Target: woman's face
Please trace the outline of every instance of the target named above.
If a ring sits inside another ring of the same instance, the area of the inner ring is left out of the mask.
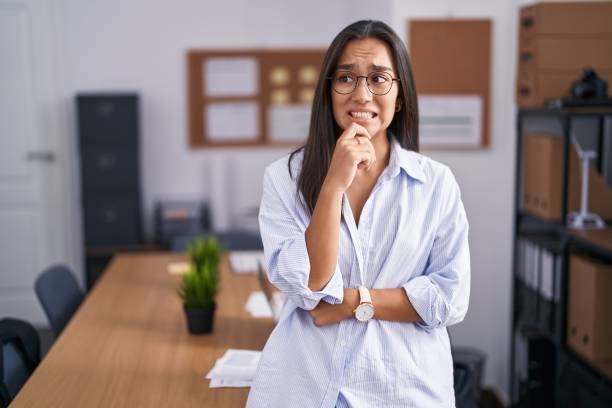
[[[395,113],[398,94],[397,81],[392,81],[391,89],[384,95],[375,95],[368,89],[365,78],[359,78],[356,89],[352,92],[347,94],[340,94],[333,89],[333,79],[331,88],[333,112],[336,123],[344,130],[353,122],[365,127],[373,138],[381,134],[386,135],[385,131],[390,124]],[[387,44],[380,40],[371,38],[350,41],[345,48],[339,60],[336,70],[341,73],[350,72],[358,76],[366,76],[372,73],[385,73],[393,78],[397,78],[396,70],[393,62],[391,50]],[[342,80],[347,81],[348,76]]]

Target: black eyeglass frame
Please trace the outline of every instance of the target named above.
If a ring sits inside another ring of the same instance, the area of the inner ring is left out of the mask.
[[[367,89],[374,95],[383,96],[390,92],[394,81],[401,81],[401,78],[393,78],[390,74],[391,80],[391,84],[388,90],[384,93],[379,93],[373,92],[370,86],[370,82],[368,81],[369,75],[364,76],[365,75],[355,75],[356,80],[353,89],[349,92],[338,92],[333,85],[334,76],[329,76],[325,78],[332,81],[331,88],[337,93],[343,95],[347,95],[353,93],[357,88],[360,79],[363,78],[365,79]],[[387,74],[382,72],[378,72],[378,74]],[[345,71],[343,72],[353,73],[349,71]],[[376,72],[370,73],[370,75],[376,73]]]

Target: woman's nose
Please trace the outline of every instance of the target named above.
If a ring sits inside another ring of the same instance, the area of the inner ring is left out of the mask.
[[[365,77],[359,77],[356,88],[352,94],[355,101],[362,103],[367,102],[372,100],[372,94],[367,85],[367,81]]]

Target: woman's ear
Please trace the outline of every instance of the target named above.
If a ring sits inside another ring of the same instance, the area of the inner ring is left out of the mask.
[[[401,110],[402,106],[402,102],[400,98],[399,97],[396,101],[395,112],[399,112]]]

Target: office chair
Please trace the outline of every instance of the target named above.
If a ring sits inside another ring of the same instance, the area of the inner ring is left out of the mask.
[[[37,333],[33,326],[29,323],[21,320],[7,318],[0,320],[0,343],[1,347],[0,358],[0,407],[7,407],[11,402],[25,383],[40,361],[40,341]]]
[[[49,268],[39,275],[35,283],[35,290],[38,298],[49,321],[52,330],[57,338],[81,303],[84,297],[83,293],[79,287],[73,273],[65,266],[57,265]]]
[[[215,237],[219,242],[223,249],[231,251],[250,250],[254,251],[263,250],[263,244],[260,236],[257,232],[235,230],[225,231],[214,231],[210,230],[197,235],[183,236],[175,237],[171,239],[171,250],[175,252],[182,252],[186,251],[187,247],[191,242],[200,237],[205,238],[209,236]]]

